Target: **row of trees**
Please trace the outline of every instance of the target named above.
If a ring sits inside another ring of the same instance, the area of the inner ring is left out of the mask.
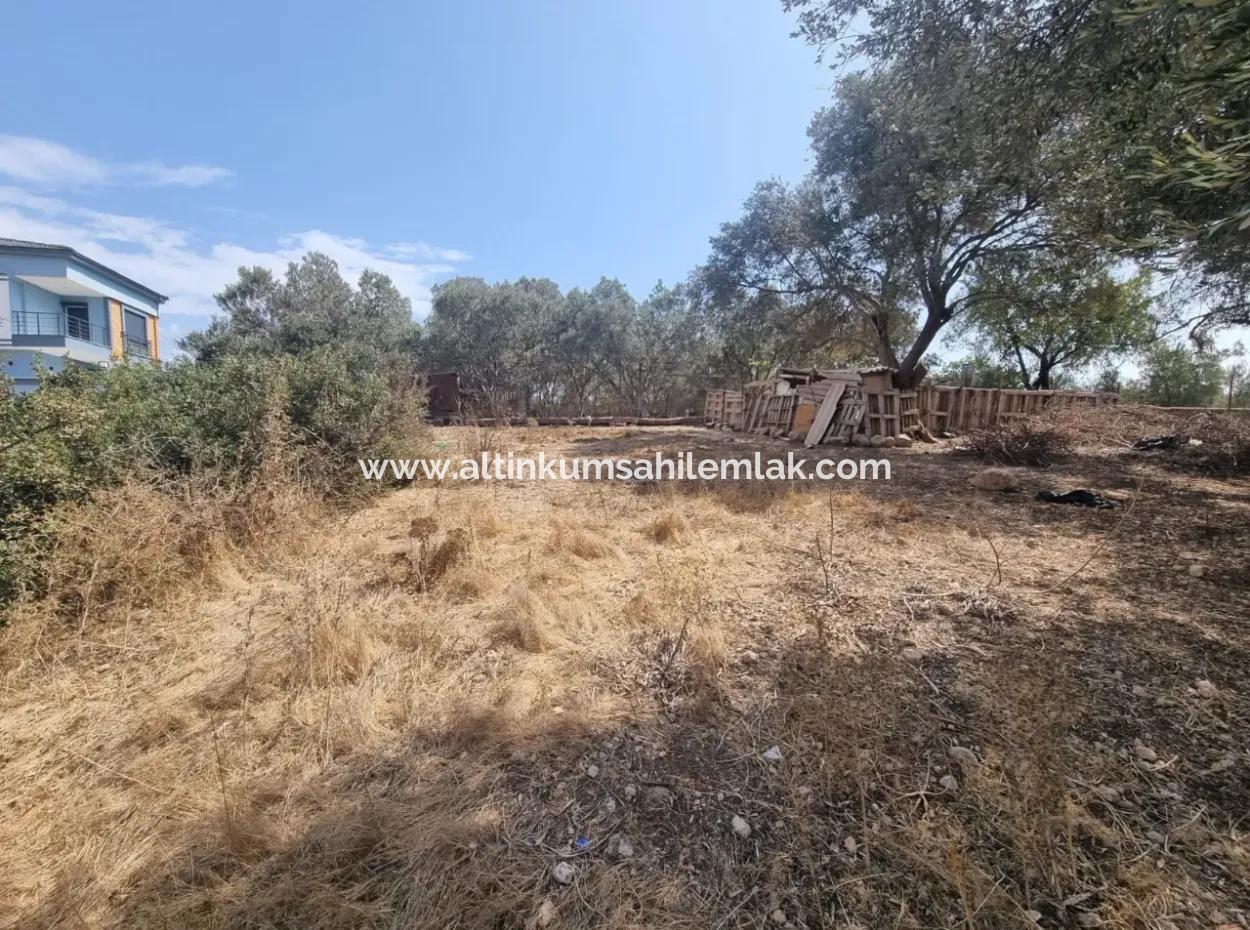
[[[549,279],[529,279],[491,284],[477,278],[456,278],[438,287],[418,351],[430,370],[456,370],[483,410],[513,410],[528,414],[586,415],[597,411],[656,416],[676,415],[701,407],[708,376],[709,333],[689,288],[657,285],[644,301],[636,301],[619,281],[604,278],[590,290],[574,289],[565,294]]]
[[[798,18],[800,35],[844,67],[833,101],[810,122],[813,170],[797,185],[765,180],[713,239],[709,259],[678,287],[660,286],[639,302],[615,279],[565,293],[551,280],[527,278],[496,284],[460,277],[437,288],[432,314],[421,331],[389,279],[368,274],[351,289],[326,257],[311,256],[280,280],[260,269],[247,270],[219,299],[226,317],[186,344],[204,360],[251,347],[293,352],[326,342],[368,345],[390,364],[456,370],[484,408],[543,413],[625,412],[665,416],[697,407],[707,386],[739,386],[778,365],[888,364],[906,386],[928,375],[940,337],[975,347],[983,377],[1038,390],[1053,387],[1135,352],[1163,359],[1162,336],[1188,329],[1201,341],[1220,327],[1250,322],[1250,71],[1250,15],[1240,0],[781,0]],[[1196,365],[1214,357],[1190,352]]]
[[[218,363],[249,356],[279,357],[331,352],[345,364],[387,378],[391,383],[415,385],[424,371],[457,370],[482,412],[579,415],[609,412],[668,417],[699,409],[707,387],[743,384],[779,365],[871,364],[876,360],[873,329],[770,294],[724,304],[699,274],[678,288],[659,285],[640,303],[618,281],[605,279],[591,289],[563,292],[547,278],[490,284],[475,278],[456,278],[436,288],[433,311],[423,327],[413,322],[410,304],[385,276],[367,271],[353,289],[330,258],[313,253],[278,277],[261,268],[241,269],[239,279],[217,296],[222,313],[207,330],[188,337],[182,345],[201,362]],[[1122,392],[1151,403],[1193,405],[1243,401],[1248,389],[1237,351],[1219,353],[1155,338],[1151,277],[1146,272],[1117,280],[1106,265],[1083,265],[1071,257],[1060,265],[1027,264],[1008,259],[982,265],[969,283],[970,307],[949,329],[973,354],[942,364],[929,357],[930,376],[941,383],[962,383],[969,368],[977,387],[1086,388]],[[1141,377],[1122,380],[1118,363],[1132,357]],[[893,334],[909,331],[903,315],[891,321]]]
[[[943,331],[978,340],[1027,387],[1047,387],[1057,371],[1076,369],[1147,344],[1169,326],[1193,326],[1199,338],[1222,326],[1250,322],[1250,274],[1244,261],[1250,228],[1246,194],[1250,176],[1250,29],[1244,3],[1228,0],[970,0],[955,4],[889,0],[782,0],[798,16],[801,35],[851,70],[839,81],[833,104],[816,115],[809,130],[815,167],[799,185],[763,182],[747,201],[740,219],[724,225],[699,276],[710,295],[715,317],[728,327],[775,335],[779,353],[792,333],[811,333],[829,351],[860,350],[897,369],[900,383],[917,384],[926,374],[925,358]],[[1158,298],[1164,282],[1136,269],[1142,265],[1166,272],[1168,286],[1184,285],[1190,317]]]

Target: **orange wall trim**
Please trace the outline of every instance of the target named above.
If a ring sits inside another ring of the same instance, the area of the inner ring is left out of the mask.
[[[158,318],[150,316],[146,318],[148,338],[153,363],[159,362]]]
[[[123,325],[122,306],[119,301],[112,299],[107,300],[111,349],[112,358],[119,361],[125,357],[125,352],[123,334]]]

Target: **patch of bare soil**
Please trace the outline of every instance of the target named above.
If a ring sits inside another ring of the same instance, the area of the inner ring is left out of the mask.
[[[853,452],[892,460],[893,481],[845,483],[507,483],[415,485],[327,528],[320,543],[274,564],[245,566],[212,601],[157,607],[130,621],[71,626],[6,659],[0,718],[0,927],[375,928],[1121,927],[1250,928],[1250,782],[1245,734],[1250,712],[1250,480],[1184,474],[1119,447],[1091,448],[1046,470],[1019,469],[1019,492],[980,492],[969,483],[981,466],[942,445]],[[519,429],[435,434],[450,448],[640,456],[660,450],[718,456],[794,449],[780,442],[700,430]],[[1036,490],[1098,489],[1120,504],[1101,511],[1038,502]]]

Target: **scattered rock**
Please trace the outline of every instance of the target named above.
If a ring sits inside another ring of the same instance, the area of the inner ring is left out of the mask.
[[[876,448],[885,447],[887,442],[886,437],[880,434],[873,434],[869,440],[869,446]]]
[[[615,833],[610,836],[607,844],[607,851],[610,856],[623,859],[632,857],[634,854],[634,848],[628,837],[619,833]]]
[[[598,765],[593,764],[587,767],[586,773],[589,777],[594,778],[598,777],[600,773],[600,769]]]
[[[1188,574],[1192,577],[1197,578],[1201,578],[1205,575],[1205,570],[1203,566],[1195,563],[1196,564],[1190,564],[1188,568]]]
[[[784,925],[787,921],[787,917],[783,910],[779,908],[772,912],[771,918],[775,924]]]
[[[958,745],[948,748],[948,756],[953,760],[965,766],[974,766],[978,764],[979,760],[976,754],[970,749]]]
[[[557,910],[555,904],[549,899],[545,899],[542,903],[537,913],[535,920],[535,925],[540,928],[544,928],[550,926],[557,916]]]
[[[856,433],[852,438],[852,445],[858,447],[867,447],[871,445],[871,441],[870,437],[862,433]]]
[[[772,763],[780,763],[783,759],[783,754],[779,746],[774,745],[767,750],[762,754],[762,758],[766,761]]]
[[[849,854],[854,855],[858,848],[858,844],[853,836],[847,836],[843,843],[843,847]]]
[[[914,647],[908,647],[901,651],[900,656],[904,661],[916,663],[923,660],[925,653],[921,649]]]
[[[1134,685],[1131,690],[1132,694],[1137,697],[1146,697],[1148,693],[1146,688],[1140,685]]]
[[[1097,785],[1093,790],[1096,796],[1109,803],[1116,803],[1120,798],[1120,792],[1114,787],[1107,785]]]
[[[951,774],[945,774],[939,781],[940,786],[948,793],[953,794],[957,793],[959,787],[959,783],[955,776]]]
[[[1218,688],[1210,681],[1205,679],[1201,679],[1196,682],[1195,687],[1199,695],[1204,698],[1214,698],[1218,696],[1219,692]]]
[[[1209,767],[1207,774],[1218,774],[1234,767],[1237,762],[1237,756],[1230,754],[1222,757]]]
[[[555,881],[561,884],[568,885],[572,883],[576,875],[576,871],[573,865],[566,861],[560,861],[555,864],[552,869],[552,876]]]
[[[731,820],[731,826],[735,834],[741,838],[745,839],[750,837],[752,832],[750,825],[745,819],[738,815],[734,815]]]
[[[626,799],[628,800],[632,800],[637,797],[638,790],[637,786],[630,784],[625,787],[623,792]]]
[[[989,468],[981,471],[971,479],[971,484],[978,489],[993,491],[1011,491],[1018,490],[1020,485],[1018,477],[1014,472],[1001,468]]]
[[[1136,757],[1140,760],[1151,764],[1159,759],[1156,751],[1138,739],[1134,744],[1133,751]]]
[[[901,448],[907,448],[913,445],[913,439],[907,435],[899,435],[894,438],[895,446]]]
[[[652,786],[647,789],[645,797],[647,802],[652,806],[659,807],[671,807],[674,800],[674,796],[672,791],[662,786]]]
[[[740,656],[740,661],[746,665],[755,665],[759,660],[759,654],[751,650],[744,650]]]

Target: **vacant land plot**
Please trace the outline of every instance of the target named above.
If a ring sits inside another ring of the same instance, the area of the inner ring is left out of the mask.
[[[1089,449],[1047,470],[1022,470],[1020,492],[983,492],[968,483],[981,466],[942,447],[871,451],[893,459],[893,482],[773,484],[452,483],[405,488],[263,563],[222,568],[211,586],[161,607],[77,629],[48,625],[7,655],[0,720],[0,926],[19,928],[668,927],[1238,927],[1250,922],[1250,760],[1245,747],[1250,708],[1250,481],[1196,477],[1122,451]],[[720,455],[791,446],[698,430],[536,430],[439,432],[458,447],[638,456],[659,450]],[[1035,491],[1096,488],[1121,503],[1108,511],[1037,502]]]

